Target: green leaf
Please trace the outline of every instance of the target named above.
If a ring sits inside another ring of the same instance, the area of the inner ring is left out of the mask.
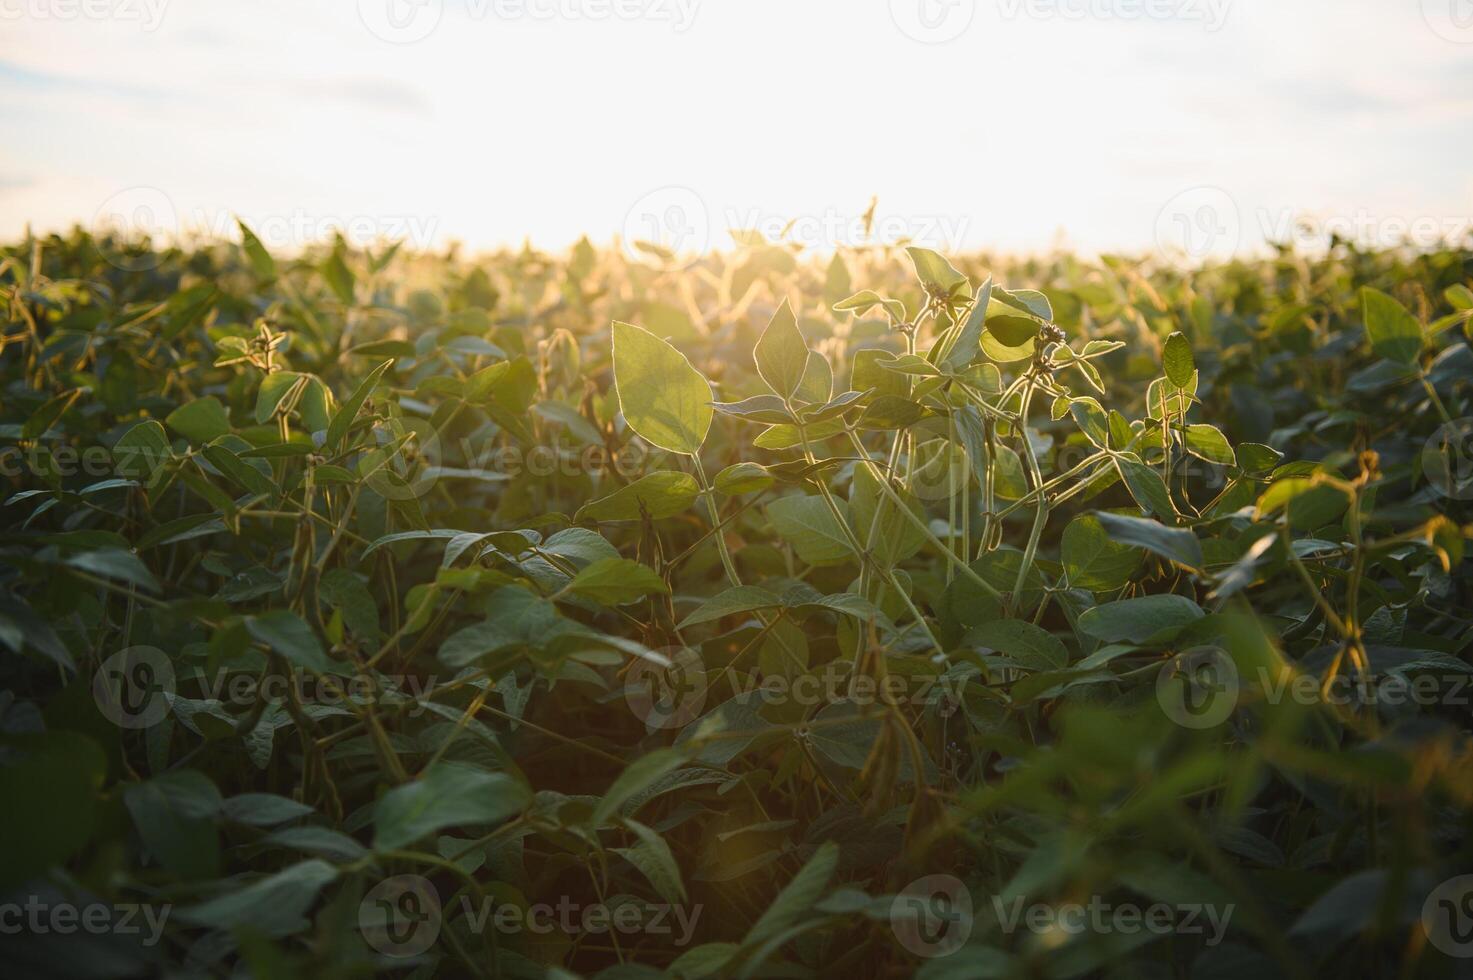
[[[1283,460],[1283,454],[1269,446],[1255,443],[1241,443],[1237,449],[1236,456],[1238,464],[1245,473],[1256,475],[1268,474]]]
[[[188,879],[210,878],[218,875],[221,853],[215,819],[223,807],[219,790],[207,776],[197,770],[185,769],[168,772],[148,782],[126,786],[123,801],[148,852],[170,871]]]
[[[7,889],[21,885],[53,866],[62,864],[85,846],[93,833],[102,786],[107,774],[107,758],[95,740],[76,731],[55,730],[44,733],[0,734],[0,801],[0,839],[10,843],[0,850],[0,888]]]
[[[1102,527],[1112,540],[1148,550],[1194,570],[1200,570],[1204,563],[1201,545],[1193,532],[1187,529],[1168,527],[1154,520],[1102,512],[1097,515]]]
[[[520,812],[531,801],[526,787],[508,774],[491,772],[465,763],[439,762],[412,782],[390,789],[376,804],[373,814],[374,835],[373,846],[378,852],[403,849],[445,828],[454,827],[486,828]]]
[[[968,366],[981,352],[981,339],[984,331],[987,311],[993,286],[993,281],[990,275],[979,289],[968,316],[946,354],[943,364],[953,371],[959,372]]]
[[[323,382],[314,375],[285,371],[268,374],[261,382],[254,414],[257,424],[267,424],[279,411],[296,410],[307,432],[324,431],[330,423],[331,396]]]
[[[1047,631],[1025,620],[1013,619],[998,619],[969,630],[964,641],[970,645],[987,647],[1008,655],[1028,667],[1039,670],[1062,669],[1068,665],[1068,652],[1063,642]]]
[[[816,351],[809,351],[805,371],[794,395],[796,401],[817,405],[821,405],[829,401],[833,387],[833,367],[824,356]]]
[[[774,485],[775,479],[765,466],[751,462],[740,462],[727,467],[720,471],[713,480],[713,486],[716,491],[727,496],[736,496],[764,491]]]
[[[795,316],[786,297],[771,319],[754,348],[753,355],[760,376],[779,397],[789,398],[796,392],[808,367],[809,350],[798,328]]]
[[[0,643],[19,654],[25,647],[41,654],[68,671],[74,671],[76,667],[73,657],[49,622],[16,595],[0,593]]]
[[[230,419],[225,412],[225,408],[213,394],[201,398],[197,398],[182,405],[169,413],[165,420],[171,429],[190,441],[202,444],[230,432]]]
[[[1098,448],[1104,449],[1109,448],[1109,430],[1107,413],[1098,401],[1090,396],[1071,400],[1069,407],[1069,411],[1085,436]]]
[[[994,288],[994,298],[999,304],[1032,316],[1044,321],[1051,321],[1053,317],[1052,306],[1047,296],[1040,291],[1029,289],[1018,289],[1010,290],[999,286]]]
[[[685,951],[670,964],[669,971],[671,975],[696,980],[700,980],[720,974],[740,948],[737,944],[728,942],[712,942],[691,948]]]
[[[818,496],[792,495],[775,500],[767,506],[767,512],[778,535],[788,542],[803,561],[813,564],[833,562],[852,557],[852,551],[844,531],[823,499]],[[843,500],[837,500],[837,506],[847,521],[847,506]]]
[[[851,386],[856,391],[874,391],[874,398],[886,395],[905,397],[909,391],[909,383],[906,378],[881,366],[894,360],[895,356],[893,352],[880,348],[862,348],[855,351],[852,357]]]
[[[323,263],[320,270],[329,287],[340,302],[346,306],[351,306],[354,301],[356,278],[347,264],[347,248],[340,237],[331,253]]]
[[[278,829],[262,839],[262,843],[288,848],[339,862],[357,861],[370,853],[356,839],[326,827],[314,825],[303,825]]]
[[[545,540],[538,548],[540,552],[566,558],[579,565],[585,565],[601,558],[618,557],[618,551],[609,541],[596,532],[586,528],[572,527],[558,532]]]
[[[952,266],[946,258],[933,250],[917,246],[907,246],[906,250],[914,265],[917,277],[926,289],[933,294],[945,297],[953,295],[954,291],[968,283],[966,277]]]
[[[575,406],[556,401],[545,401],[532,406],[532,410],[540,416],[563,426],[569,435],[586,445],[601,446],[603,442],[602,435],[579,411]]]
[[[1192,347],[1185,335],[1178,331],[1171,334],[1165,342],[1163,353],[1163,364],[1165,375],[1172,384],[1179,389],[1186,389],[1191,383],[1193,374],[1196,369]]]
[[[1318,483],[1310,476],[1295,476],[1276,479],[1258,499],[1256,507],[1258,518],[1269,517],[1284,509],[1290,527],[1301,530],[1313,530],[1339,520],[1349,506],[1349,496],[1338,487]]]
[[[1017,348],[1035,338],[1042,324],[1038,319],[1028,316],[1011,313],[989,316],[986,320],[987,331],[1007,348]]]
[[[677,349],[638,326],[615,321],[612,328],[615,389],[626,421],[630,428],[651,444],[672,452],[694,455],[699,451],[709,430],[713,413],[709,383]]]
[[[79,397],[81,388],[68,391],[64,391],[50,398],[28,417],[21,430],[21,437],[27,439],[37,439],[49,430],[52,426]]]
[[[330,449],[340,448],[361,408],[384,374],[393,365],[393,359],[381,363],[360,383],[352,394],[335,412],[328,427],[324,445]]]
[[[484,656],[519,647],[539,647],[565,628],[565,622],[552,603],[520,587],[508,586],[495,591],[482,605],[487,619],[453,633],[441,644],[438,654],[440,660],[448,666],[459,668],[467,666]]]
[[[755,422],[769,424],[781,424],[794,422],[795,418],[781,398],[775,395],[758,395],[733,403],[714,402],[712,407],[717,412]]]
[[[178,915],[182,922],[222,930],[246,928],[269,937],[283,937],[307,928],[306,914],[323,888],[338,878],[339,870],[322,860],[310,859],[263,878],[243,887],[236,885],[215,898],[180,910]]]
[[[1231,445],[1224,434],[1214,426],[1207,424],[1191,424],[1186,427],[1183,443],[1188,452],[1208,462],[1228,466],[1236,465],[1237,459]]]
[[[278,489],[269,476],[243,460],[224,445],[210,445],[204,447],[201,452],[202,457],[225,477],[252,494],[270,495],[277,493]],[[239,440],[231,440],[239,444]]]
[[[799,433],[798,426],[785,424],[773,425],[753,439],[753,447],[777,450],[803,446],[805,435],[809,445],[815,445],[825,439],[838,435],[845,431],[844,419],[835,418],[820,422],[807,424],[803,433]]]
[[[925,536],[915,522],[907,517],[883,491],[869,467],[861,465],[855,468],[849,501],[856,536],[863,546],[879,557],[885,565],[892,566],[918,553],[925,544]],[[924,525],[926,511],[910,490],[892,487],[914,517]],[[947,460],[941,456],[935,465],[940,475],[929,477],[929,484],[939,490],[947,485]],[[962,463],[954,467],[962,479],[967,479],[969,475]],[[943,440],[937,440],[944,448],[953,445]]]
[[[567,587],[570,591],[604,605],[618,605],[634,601],[650,594],[663,594],[669,590],[652,568],[635,561],[616,557],[597,560],[579,571]]]
[[[646,475],[635,482],[581,506],[574,517],[578,521],[609,521],[638,520],[644,517],[654,520],[666,518],[687,510],[699,495],[699,486],[692,475],[674,471],[658,471]]]
[[[1096,515],[1083,515],[1074,519],[1064,530],[1061,542],[1061,556],[1068,583],[1071,587],[1087,589],[1093,592],[1108,592],[1122,587],[1140,565],[1142,557],[1138,549],[1112,540]]]
[[[883,297],[872,290],[861,290],[833,305],[832,309],[836,312],[853,312],[861,317],[876,305],[881,306],[890,318],[896,322],[904,322],[906,318],[905,308],[899,301]]]
[[[603,827],[619,810],[624,803],[681,766],[686,760],[685,752],[677,748],[658,749],[641,756],[623,770],[599,801],[590,818],[590,825],[595,828]]]
[[[158,421],[150,419],[136,424],[120,437],[112,449],[112,455],[119,475],[140,480],[150,480],[160,473],[163,464],[173,458],[170,443],[164,428]]]
[[[1136,460],[1123,456],[1117,456],[1114,461],[1132,497],[1144,512],[1175,521],[1176,512],[1160,474],[1153,469]]]
[[[1172,594],[1157,594],[1116,601],[1088,609],[1078,617],[1078,629],[1083,633],[1106,643],[1121,642],[1139,643],[1162,642],[1205,615],[1202,609],[1193,601],[1183,596]]]
[[[147,567],[135,554],[120,548],[105,548],[76,554],[65,559],[64,565],[92,574],[125,582],[155,593],[160,590],[159,584]]]
[[[331,659],[323,650],[318,638],[306,622],[290,610],[277,610],[245,619],[247,630],[256,640],[265,644],[289,663],[315,674],[352,674],[351,665]]]
[[[443,528],[396,532],[375,539],[362,553],[362,557],[366,558],[383,547],[387,547],[404,541],[441,540],[453,539],[465,533],[459,530]]]
[[[379,636],[379,616],[375,599],[359,575],[346,568],[335,568],[327,571],[318,582],[318,595],[341,614],[344,622],[354,635],[362,639],[371,640]]]
[[[756,586],[743,585],[730,588],[707,600],[682,620],[677,628],[682,630],[692,626],[714,621],[732,615],[768,608],[776,608],[783,604],[780,597],[766,589]]]
[[[347,353],[357,356],[384,357],[398,358],[416,356],[416,347],[411,342],[400,340],[379,340],[357,345],[349,349]]]
[[[1392,361],[1410,366],[1416,363],[1423,341],[1422,326],[1395,298],[1368,286],[1361,289],[1361,296],[1364,324],[1373,349],[1380,356]]]
[[[882,394],[875,397],[866,408],[855,424],[860,428],[882,430],[903,429],[925,417],[925,409],[917,403],[906,397]]]
[[[242,238],[242,246],[257,278],[263,282],[269,282],[277,279],[277,271],[275,262],[259,238],[238,216],[237,222]]]
[[[633,848],[611,848],[613,852],[621,855],[639,870],[654,888],[657,894],[668,903],[673,904],[685,901],[686,893],[679,866],[667,842],[653,830],[635,821],[626,819],[624,823],[639,839],[639,843]]]
[[[222,811],[225,818],[248,825],[264,827],[273,826],[304,817],[314,812],[313,808],[291,799],[273,793],[245,793],[223,800]]]
[[[743,947],[754,947],[788,928],[800,917],[809,913],[825,891],[837,867],[839,855],[839,845],[831,840],[823,843],[767,907],[760,918],[751,927],[743,941]]]

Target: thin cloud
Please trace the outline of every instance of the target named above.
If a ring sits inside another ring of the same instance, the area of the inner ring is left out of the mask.
[[[385,78],[330,78],[326,79],[306,79],[289,83],[285,87],[289,92],[311,98],[346,103],[362,108],[428,117],[433,114],[433,104],[424,94],[408,84]]]

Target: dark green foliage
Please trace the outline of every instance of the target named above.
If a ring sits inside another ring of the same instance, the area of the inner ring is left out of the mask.
[[[569,256],[509,252],[476,262],[334,247],[296,259],[271,255],[246,228],[242,244],[154,253],[77,232],[0,249],[0,446],[5,453],[0,612],[0,896],[169,908],[155,946],[112,933],[70,936],[73,975],[121,975],[188,963],[197,973],[324,978],[413,969],[416,975],[794,976],[1449,976],[1449,936],[1424,932],[1473,865],[1470,622],[1471,253],[1332,252],[1177,272],[1122,258],[1001,263],[874,247],[812,262],[758,240],[684,270],[663,270],[582,245]],[[667,907],[662,928],[495,928],[488,921],[562,903],[581,910]],[[1167,930],[1037,924],[1072,905],[1171,909]],[[55,935],[0,936],[0,956],[46,964]],[[1188,929],[1179,913],[1193,906],[1215,921]]]

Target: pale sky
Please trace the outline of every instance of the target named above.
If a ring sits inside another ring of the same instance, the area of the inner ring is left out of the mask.
[[[401,235],[422,246],[458,240],[475,249],[522,242],[560,249],[586,233],[597,242],[655,233],[679,248],[730,247],[730,226],[778,229],[795,218],[794,236],[818,248],[854,240],[857,218],[876,194],[881,233],[943,247],[1041,250],[1060,243],[1086,251],[1187,247],[1194,253],[1252,252],[1306,214],[1366,240],[1465,234],[1473,222],[1473,0],[0,0],[0,236],[110,220],[232,235],[231,214],[243,215],[272,247],[290,249],[344,226],[358,239]]]

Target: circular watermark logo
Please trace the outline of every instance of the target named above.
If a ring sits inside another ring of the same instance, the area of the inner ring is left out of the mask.
[[[1452,420],[1440,426],[1424,444],[1421,455],[1422,471],[1433,488],[1446,499],[1461,500],[1473,499],[1473,416]]]
[[[359,925],[361,933],[370,946],[387,957],[415,957],[428,950],[438,938],[442,924],[441,903],[433,884],[424,877],[413,874],[404,874],[384,879],[366,893],[359,907]]]
[[[444,0],[357,0],[359,19],[371,34],[383,41],[395,44],[415,43],[429,36],[437,28],[444,13]]]
[[[179,217],[171,198],[160,189],[148,186],[135,186],[117,192],[102,203],[94,213],[90,226],[94,238],[99,239],[105,259],[113,266],[127,272],[144,272],[159,267],[164,257],[161,250],[140,247],[157,239],[169,239],[179,233]]]
[[[1446,955],[1457,958],[1473,958],[1473,873],[1452,878],[1441,883],[1428,897],[1422,909],[1422,924],[1432,945]]]
[[[158,724],[170,711],[170,699],[175,692],[175,674],[170,660],[162,650],[151,646],[133,646],[124,649],[107,658],[94,674],[92,687],[94,699],[101,713],[115,724],[124,729],[142,729]]]
[[[971,24],[976,12],[976,0],[888,0],[891,19],[900,31],[912,39],[927,44],[939,44],[955,39],[965,32]]]
[[[1230,255],[1238,249],[1241,239],[1241,214],[1233,197],[1220,187],[1200,186],[1183,191],[1170,199],[1158,214],[1155,226],[1155,243],[1160,252],[1200,260],[1216,255]]]
[[[654,190],[641,197],[627,212],[623,224],[621,242],[626,255],[633,261],[647,261],[656,257],[669,265],[688,266],[708,248],[710,237],[710,216],[705,201],[693,190],[687,187],[671,185]]]
[[[949,874],[933,874],[912,881],[892,902],[890,916],[892,930],[902,946],[918,956],[929,958],[947,956],[965,944],[973,928],[973,908],[970,892],[962,881]]]
[[[1238,672],[1235,664],[1227,652],[1216,646],[1205,646],[1182,651],[1157,674],[1156,697],[1162,709],[1172,721],[1186,728],[1207,729],[1221,724],[1231,715],[1238,701]]]
[[[680,729],[697,718],[705,704],[707,693],[705,666],[698,652],[689,648],[664,648],[659,651],[671,664],[667,667],[642,658],[633,663],[626,677],[625,698],[631,710],[651,729]]]
[[[1433,32],[1443,39],[1454,43],[1465,44],[1473,44],[1473,0],[1421,0],[1421,10],[1424,19]]]
[[[964,447],[944,439],[936,439],[916,446],[915,465],[911,472],[911,491],[919,499],[932,501],[946,499],[954,494],[960,497],[963,488],[970,479],[971,473],[970,457]]]
[[[429,420],[411,416],[399,416],[376,424],[373,433],[377,445],[359,457],[358,470],[369,487],[386,499],[400,501],[421,497],[430,492],[438,481],[442,459],[442,445],[438,430]]]

